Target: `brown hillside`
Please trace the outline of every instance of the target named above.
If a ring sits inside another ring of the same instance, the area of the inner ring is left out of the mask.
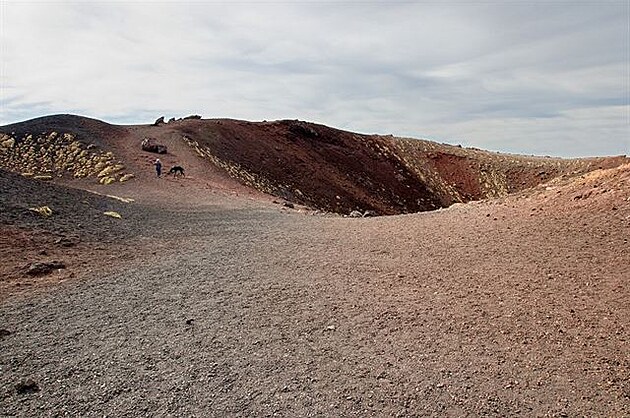
[[[168,147],[169,153],[162,157],[166,166],[183,165],[191,176],[177,185],[169,184],[151,192],[167,199],[171,188],[189,187],[188,198],[215,191],[253,195],[260,192],[315,209],[344,214],[368,211],[383,215],[426,211],[448,206],[454,203],[502,196],[540,184],[560,176],[575,176],[600,168],[614,167],[628,160],[624,157],[565,159],[508,155],[457,147],[428,141],[372,135],[362,135],[301,121],[251,122],[223,119],[183,119],[155,125],[117,126],[78,116],[60,115],[36,119],[0,128],[4,135],[0,144],[0,167],[44,179],[51,178],[80,187],[92,187],[89,179],[77,184],[73,179],[93,178],[113,191],[139,197],[145,193],[146,188],[119,184],[133,178],[132,183],[151,181],[152,162],[156,155],[142,151],[139,146],[144,138],[152,138]]]

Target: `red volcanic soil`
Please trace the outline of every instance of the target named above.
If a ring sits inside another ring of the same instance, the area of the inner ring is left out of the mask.
[[[171,150],[163,158],[166,170],[173,165],[183,165],[189,175],[186,184],[196,189],[187,196],[197,196],[211,190],[225,190],[261,196],[258,192],[321,211],[345,214],[355,211],[386,215],[432,210],[459,202],[502,196],[537,185],[559,176],[575,176],[595,169],[615,167],[630,160],[624,157],[614,157],[579,159],[560,159],[499,154],[424,141],[373,135],[362,135],[301,121],[253,122],[220,119],[185,119],[156,125],[116,126],[92,119],[68,115],[41,118],[0,128],[0,132],[14,133],[18,144],[24,136],[55,132],[73,134],[82,143],[113,153],[126,167],[141,179],[150,179],[155,155],[142,151],[139,146],[143,139],[151,138]],[[132,180],[128,185],[106,188],[142,194],[143,187],[135,188]],[[68,183],[68,173],[58,172],[62,180]]]
[[[58,415],[166,415],[189,416],[262,415],[303,416],[630,416],[630,287],[628,281],[630,221],[630,165],[621,158],[568,160],[502,155],[418,141],[356,135],[300,122],[178,121],[163,125],[115,127],[70,116],[64,130],[115,154],[136,177],[127,182],[101,186],[93,178],[38,181],[0,169],[0,251],[3,255],[0,285],[0,416]],[[404,212],[430,201],[439,206],[481,197],[485,199],[428,212],[357,219],[312,210],[354,208]],[[152,154],[139,151],[139,141],[149,135],[168,147],[164,166],[184,165],[187,177],[155,177]],[[356,159],[400,175],[394,182],[355,164],[345,178],[340,172],[352,151]],[[66,266],[41,275],[26,274],[32,263],[62,261]],[[272,202],[279,197],[305,205],[292,210]],[[47,204],[54,212],[46,218],[28,209]],[[136,199],[127,203],[106,194]],[[317,189],[322,175],[328,187]],[[121,219],[103,215],[116,210]]]
[[[276,196],[324,211],[347,214],[354,210],[362,211],[371,210],[378,214],[397,214],[431,210],[455,203],[503,195],[530,187],[561,175],[580,174],[598,168],[608,168],[630,161],[624,157],[617,157],[570,160],[505,155],[461,148],[427,141],[358,134],[300,121],[261,122],[257,123],[228,120],[186,120],[173,123],[173,128],[182,133],[202,151],[228,166],[232,175],[253,187]]]

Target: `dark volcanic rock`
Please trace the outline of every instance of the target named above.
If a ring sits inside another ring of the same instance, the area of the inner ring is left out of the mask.
[[[23,395],[35,393],[39,391],[40,391],[39,385],[33,380],[32,379],[28,379],[23,381],[16,384],[16,390],[18,394]]]
[[[167,152],[167,147],[163,145],[157,143],[155,139],[153,138],[145,138],[142,142],[141,146],[144,151],[161,154],[166,154]]]
[[[57,269],[63,269],[66,267],[64,263],[60,261],[51,261],[49,262],[38,262],[32,263],[27,266],[26,274],[33,276],[45,275],[50,273]]]

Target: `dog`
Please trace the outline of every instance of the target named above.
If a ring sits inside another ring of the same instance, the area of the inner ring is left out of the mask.
[[[177,174],[180,174],[181,176],[185,176],[184,172],[184,168],[180,166],[174,166],[172,167],[171,167],[168,174],[172,174],[175,176],[177,176]]]

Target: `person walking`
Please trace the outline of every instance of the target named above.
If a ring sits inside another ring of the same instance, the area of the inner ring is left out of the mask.
[[[154,163],[156,170],[158,179],[161,175],[162,164],[159,158],[158,157]]]

